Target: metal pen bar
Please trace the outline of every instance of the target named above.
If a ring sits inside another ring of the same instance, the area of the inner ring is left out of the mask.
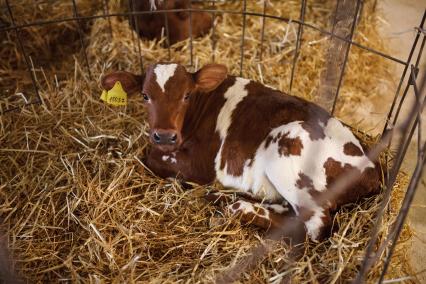
[[[128,18],[130,25],[134,24],[134,17],[133,15],[129,13]],[[129,12],[133,12],[132,0],[128,0],[128,6]],[[133,43],[135,47],[134,49],[136,52],[136,44],[134,34],[132,30],[131,34],[131,38]],[[138,34],[137,36],[139,36]]]
[[[426,141],[422,148],[421,143],[421,117],[423,109],[419,109],[417,114],[417,118],[415,123],[413,126],[413,131],[417,126],[418,136],[418,158],[416,167],[412,177],[396,220],[394,224],[393,230],[389,233],[384,245],[385,247],[391,240],[391,246],[385,259],[384,266],[380,276],[379,283],[382,283],[383,281],[389,265],[398,239],[403,227],[405,221],[408,214],[409,209],[412,202],[417,189],[417,186],[426,161],[425,159]],[[417,104],[420,104],[421,97],[421,93],[418,89],[416,83],[416,71],[412,66],[411,78],[416,99]],[[422,90],[424,87],[424,81],[422,84]],[[426,102],[426,95],[425,100]]]
[[[36,103],[41,103],[42,101],[39,92],[34,74],[27,55],[23,46],[21,38],[19,34],[20,30],[21,29],[17,28],[16,27],[15,32],[17,38],[18,44],[24,58],[25,64],[26,64],[26,68],[30,75],[33,87],[36,95],[37,101]],[[13,16],[12,10],[11,8],[8,0],[5,0],[6,5],[10,19],[12,23],[12,27],[15,27],[15,20]]]
[[[89,63],[85,45],[84,43],[84,39],[83,32],[81,28],[80,19],[78,15],[78,11],[77,6],[75,0],[71,0],[73,5],[73,15],[74,13],[75,20],[77,23],[77,27],[79,35],[79,38],[82,50],[83,50],[84,59],[88,73],[90,80],[92,80],[92,76]]]
[[[238,75],[242,76],[243,74],[243,70],[244,52],[245,35],[246,23],[246,3],[247,5],[246,0],[243,0],[243,11],[242,32],[241,40],[240,53],[240,74]]]
[[[262,61],[263,55],[263,51],[264,47],[263,42],[264,44],[265,29],[266,19],[265,14],[266,16],[267,1],[265,0],[263,1],[262,22],[261,35],[260,52],[259,57],[259,61]]]
[[[103,0],[104,16],[108,15],[109,13],[108,0]],[[109,16],[108,19],[109,29],[111,37],[113,36],[112,28],[111,19]]]
[[[216,17],[216,13],[217,12],[212,12],[212,62],[215,62],[215,58],[216,44],[215,35],[216,37],[216,28],[215,21]],[[216,10],[216,4],[215,6],[216,1],[212,1],[212,7],[214,11]]]
[[[416,36],[412,46],[402,74],[396,91],[386,120],[384,128],[382,132],[382,135],[388,128],[395,105],[396,107],[396,102],[404,80],[410,63],[415,50],[420,36],[420,35],[419,31]],[[426,18],[426,8],[420,24],[421,29],[422,28],[423,28]]]
[[[190,0],[189,3],[189,36],[190,40],[189,44],[190,54],[190,65],[192,68],[193,64],[193,42],[192,25],[193,21],[192,20],[192,14],[191,10],[192,8],[192,4]]]
[[[408,117],[397,128],[405,130],[397,148],[395,162],[392,166],[388,179],[387,179],[383,198],[375,220],[370,239],[366,249],[365,256],[362,262],[361,267],[356,278],[353,283],[355,284],[359,284],[363,283],[364,277],[370,268],[374,263],[376,257],[373,253],[378,237],[380,224],[391,195],[393,185],[396,179],[397,174],[406,150],[406,141],[412,131],[408,132],[407,130],[412,123],[420,108],[422,109],[425,107],[413,103],[411,110],[408,114]],[[389,137],[387,144],[390,143],[392,135],[389,135],[393,133],[395,128],[393,128],[382,137]],[[421,89],[423,89],[425,80],[422,80],[423,84]]]
[[[334,114],[336,105],[340,91],[341,86],[343,79],[346,67],[347,62],[351,47],[351,43],[350,42],[348,46],[346,49],[344,57],[343,66],[342,66],[340,75],[335,95],[331,112],[332,116]],[[358,14],[360,10],[361,4],[361,0],[357,0],[355,11],[351,28],[350,35],[350,41],[352,41],[356,25],[357,25]]]
[[[243,74],[243,70],[244,52],[244,46],[246,31],[246,18],[247,16],[245,12],[247,11],[247,0],[243,0],[243,13],[242,11],[243,17],[243,27],[241,35],[240,57],[240,75],[242,78]]]
[[[294,56],[293,61],[291,73],[289,90],[291,94],[294,78],[295,70],[297,62],[297,60],[299,56],[299,51],[300,49],[303,32],[303,25],[299,24],[298,27],[297,38],[296,43],[296,47]],[[300,22],[304,22],[305,12],[306,8],[307,0],[302,0],[301,6],[300,17]]]
[[[408,88],[406,88],[404,91],[400,101],[397,108],[394,119],[393,120],[392,125],[394,125],[396,124],[400,114],[401,109],[406,97],[408,92]],[[417,56],[415,64],[415,72],[417,72],[421,58],[422,58],[424,48],[426,40],[426,38],[424,35],[423,38],[420,48],[420,49]],[[408,87],[409,85],[406,86]]]
[[[171,61],[171,53],[170,40],[169,27],[169,23],[167,15],[167,11],[166,10],[164,11],[163,12],[165,24],[166,40],[166,42],[168,50],[168,61]],[[167,8],[168,0],[164,0],[164,8]]]
[[[404,147],[404,152],[403,156],[405,156],[406,151],[407,151],[415,131],[417,128],[418,138],[418,142],[417,140],[418,146],[417,161],[416,168],[424,155],[424,146],[422,149],[421,128],[421,124],[422,112],[426,105],[426,97],[423,98],[423,103],[421,103],[421,100],[417,86],[415,83],[415,72],[411,72],[411,79],[414,83],[413,84],[414,88],[414,92],[416,96],[416,100],[417,105],[422,105],[422,107],[418,109],[417,115],[416,119],[414,123],[411,127],[411,130],[408,139],[406,139]],[[387,236],[386,240],[383,242],[377,250],[375,260],[376,261],[379,256],[381,256],[383,252],[387,247],[390,241],[396,241],[395,236],[395,230],[398,218],[394,223],[393,228]],[[402,204],[401,211],[404,207]],[[407,190],[406,197],[408,193]],[[383,275],[384,278],[384,272]]]
[[[382,136],[388,130],[394,108],[396,105],[397,100],[408,69],[408,67],[412,59],[413,54],[416,49],[420,36],[418,32],[412,46],[408,57],[406,66],[405,66],[402,74],[396,91],[392,102],[391,107],[388,113],[384,128],[383,127]],[[397,121],[402,104],[404,101],[409,88],[409,84],[407,84],[405,88],[401,99],[399,104],[397,108],[396,114],[393,121],[391,126],[393,127]],[[420,24],[422,26],[423,26],[426,16],[426,9]],[[390,157],[386,156],[385,161],[387,168],[389,164],[389,158]],[[386,180],[390,179],[389,178],[389,174],[387,171],[386,176]],[[388,149],[390,149],[392,140],[389,141]]]
[[[423,148],[423,153],[420,157],[423,161],[419,161],[416,167],[411,180],[405,197],[403,203],[402,207],[398,215],[396,223],[396,227],[393,239],[384,263],[384,267],[380,276],[378,283],[383,283],[384,279],[392,257],[397,241],[401,232],[407,216],[410,206],[411,205],[418,186],[419,181],[420,181],[425,164],[425,159],[424,152],[426,148],[426,143],[424,143]]]
[[[138,56],[139,58],[139,65],[141,74],[145,73],[144,72],[144,67],[142,53],[140,43],[140,33],[139,24],[137,18],[139,16],[134,16],[133,18],[132,16],[133,23],[135,27],[137,36],[136,40]],[[134,0],[130,0],[130,6],[133,12],[135,6],[134,5]]]
[[[35,22],[27,24],[23,24],[18,26],[12,27],[8,27],[0,28],[0,31],[5,31],[14,30],[18,28],[22,28],[36,26],[52,24],[71,21],[75,21],[76,19],[87,20],[91,20],[99,18],[123,16],[136,15],[163,13],[179,12],[186,11],[190,11],[187,9],[171,9],[166,11],[162,10],[154,11],[143,11],[123,13],[113,13],[109,15],[101,15],[83,16],[68,18]],[[302,23],[298,20],[292,20],[293,23],[301,24],[305,27],[307,27],[321,33],[321,34],[333,37],[345,42],[352,44],[352,45],[390,60],[394,62],[406,66],[410,64],[407,62],[371,48],[337,35],[308,23]],[[192,8],[191,11],[194,12],[203,12],[225,14],[229,14],[242,15],[241,11],[218,10],[206,9],[198,9]],[[267,18],[274,19],[286,22],[290,22],[289,18],[271,15],[264,15]],[[263,17],[263,14],[252,12],[246,12],[242,14],[252,16]]]

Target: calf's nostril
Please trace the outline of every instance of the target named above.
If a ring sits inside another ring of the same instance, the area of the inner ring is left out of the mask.
[[[158,143],[159,142],[161,141],[161,137],[158,135],[159,134],[155,132],[153,135],[153,137],[154,141]]]

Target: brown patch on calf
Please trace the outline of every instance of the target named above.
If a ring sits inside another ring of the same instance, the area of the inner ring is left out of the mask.
[[[307,110],[309,114],[309,119],[304,121],[301,125],[309,134],[310,139],[313,140],[325,139],[324,127],[327,123],[327,122],[330,117],[323,109],[318,107],[319,108],[311,108]],[[322,125],[319,124],[322,123]]]
[[[265,141],[265,143],[264,148],[267,149],[273,140],[274,139],[272,135],[268,135]]]
[[[355,168],[351,165],[347,164],[342,165],[342,163],[338,161],[337,161],[330,157],[327,160],[324,164],[324,166],[326,174],[327,184],[327,188],[331,188],[329,187],[334,183],[336,179],[346,172],[351,170]]]
[[[327,200],[328,204],[323,204],[333,211],[334,211],[342,205],[355,202],[364,197],[366,197],[378,192],[380,189],[380,180],[377,168],[366,168],[362,173],[354,166],[347,164],[342,165],[342,163],[330,158],[324,163],[327,182],[327,188],[333,188],[334,183],[336,182],[346,174],[351,171],[357,171],[358,180],[349,184],[346,189],[336,188],[338,191],[332,199]]]
[[[278,153],[281,155],[287,156],[294,155],[300,156],[301,154],[301,150],[303,149],[303,145],[301,140],[299,137],[293,138],[288,138],[288,133],[284,134],[278,142]]]
[[[361,149],[353,143],[351,142],[344,144],[344,154],[351,156],[363,156],[363,153]]]
[[[227,164],[227,173],[236,176],[240,176],[243,172],[246,161],[253,158],[259,146],[265,141],[265,148],[273,142],[275,137],[268,137],[271,130],[280,126],[296,121],[302,121],[307,123],[308,128],[313,123],[326,122],[330,116],[325,110],[300,98],[287,95],[262,85],[256,82],[250,82],[246,87],[248,94],[237,106],[234,110],[232,116],[232,120],[222,150],[222,160],[221,169]],[[314,132],[311,136],[317,137]]]
[[[296,182],[296,186],[300,189],[306,188],[309,190],[316,191],[314,187],[312,179],[308,176],[300,172],[299,174],[299,178]]]
[[[252,212],[246,213],[242,213],[239,211],[236,213],[240,214],[241,221],[242,223],[254,225],[268,230],[271,225],[271,221],[269,218],[265,218],[260,216],[256,214],[250,213]]]
[[[308,208],[304,207],[300,207],[296,206],[297,208],[298,213],[298,217],[303,221],[308,221],[313,215],[314,217],[314,211],[313,211]]]
[[[323,127],[315,122],[316,123],[313,123],[303,122],[301,126],[309,133],[309,136],[311,140],[315,140],[324,139],[325,137],[325,135]]]
[[[255,207],[256,210],[258,215],[265,216],[266,216],[266,212],[265,209],[264,209],[260,207]]]
[[[348,164],[341,165],[342,163],[333,159],[334,158],[328,158],[324,165],[325,170],[326,174],[327,188],[332,188],[337,180],[343,176],[346,173],[352,170],[357,170],[352,166]],[[321,206],[326,206],[332,209],[332,210],[336,210],[339,204],[346,204],[345,200],[350,200],[355,201],[360,194],[355,190],[350,190],[354,184],[350,184],[348,189],[338,189],[342,194],[337,195],[337,196],[327,200],[328,204],[324,204]]]
[[[237,210],[239,209],[241,204],[238,202],[237,202],[232,205],[232,209]]]

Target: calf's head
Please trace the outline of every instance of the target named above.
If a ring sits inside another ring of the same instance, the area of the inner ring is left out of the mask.
[[[201,96],[213,90],[224,81],[227,75],[227,70],[225,66],[217,64],[209,64],[194,73],[187,72],[184,66],[174,63],[158,63],[148,67],[145,74],[141,75],[137,75],[127,72],[120,71],[111,73],[102,77],[102,84],[103,88],[109,90],[114,86],[115,82],[120,81],[125,91],[129,94],[136,93],[140,93],[148,113],[148,121],[150,128],[150,140],[153,145],[164,151],[174,151],[183,143],[182,132],[184,119],[187,114],[188,107],[197,95]]]

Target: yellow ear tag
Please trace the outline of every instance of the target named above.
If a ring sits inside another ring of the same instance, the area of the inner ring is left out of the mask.
[[[103,90],[100,98],[102,101],[107,102],[107,91],[105,90]]]
[[[111,105],[116,106],[123,106],[127,105],[127,94],[124,90],[120,82],[118,81],[114,84],[113,88],[108,91],[104,90],[101,95],[100,99]]]

